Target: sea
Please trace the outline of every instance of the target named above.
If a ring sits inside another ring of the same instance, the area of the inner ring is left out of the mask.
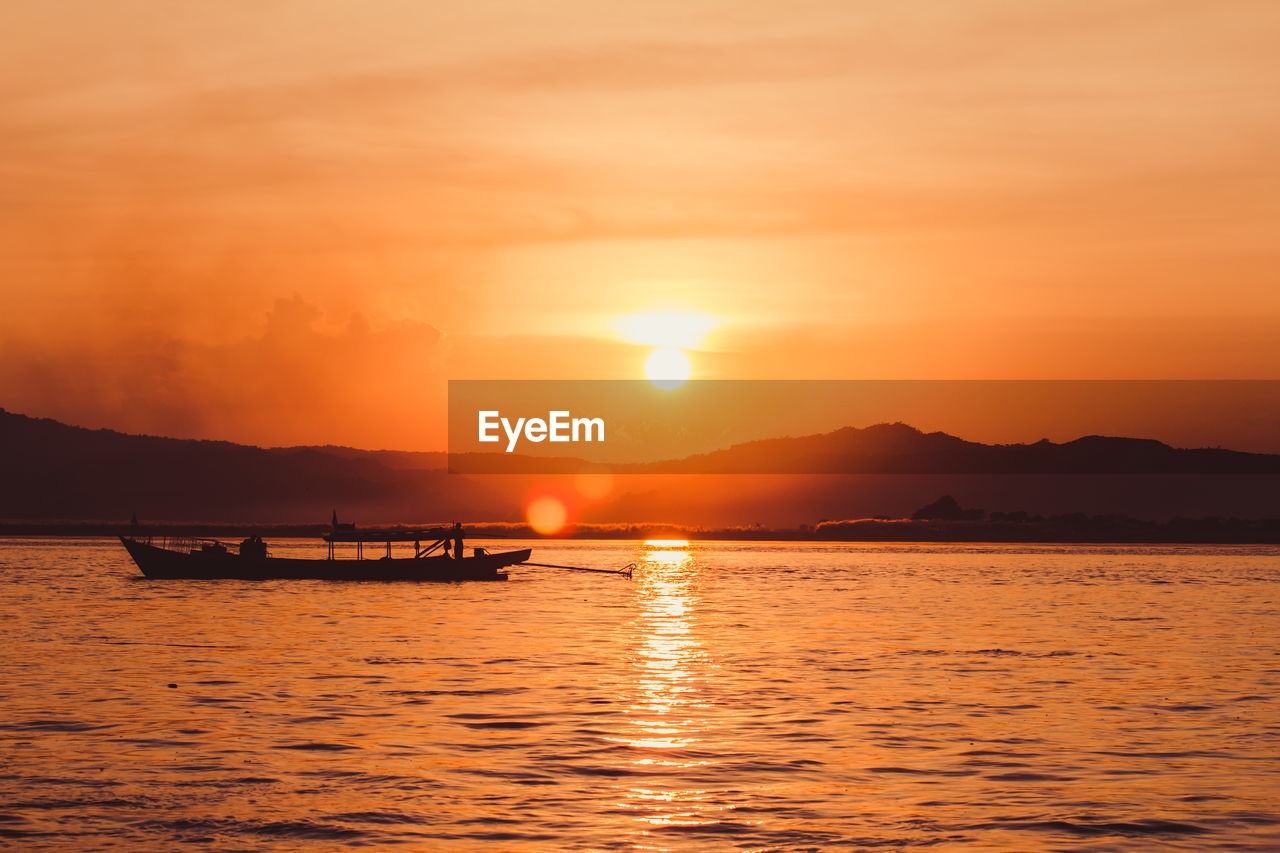
[[[594,851],[942,850],[1025,851],[1280,850],[1280,548],[1228,547],[537,541],[537,562],[601,569],[635,566],[631,576],[518,566],[505,583],[145,581],[116,540],[12,539],[0,543],[0,846],[27,851],[328,851],[340,849]],[[273,541],[274,554],[323,557],[320,542]]]

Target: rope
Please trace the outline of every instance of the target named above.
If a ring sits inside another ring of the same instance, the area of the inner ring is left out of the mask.
[[[603,569],[552,564],[547,564],[528,562],[519,564],[530,566],[559,569],[591,572],[624,575],[622,576],[630,577],[635,566],[634,562],[620,570]]]

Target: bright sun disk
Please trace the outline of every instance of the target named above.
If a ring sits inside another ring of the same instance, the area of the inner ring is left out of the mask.
[[[648,357],[645,363],[645,374],[649,381],[660,388],[673,388],[678,387],[690,378],[691,366],[687,356],[682,350],[667,347],[654,350]]]

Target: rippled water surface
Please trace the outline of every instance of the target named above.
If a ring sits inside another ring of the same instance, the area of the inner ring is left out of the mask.
[[[517,569],[508,583],[418,584],[144,581],[117,542],[0,540],[0,757],[0,841],[28,850],[327,850],[358,846],[437,850],[969,849],[986,851],[1280,849],[1279,550],[1263,548],[1129,548],[1014,546],[704,544],[658,549],[638,543],[534,544],[538,561],[609,568],[637,562],[634,579],[545,569]],[[277,543],[276,553],[322,553],[309,543]]]

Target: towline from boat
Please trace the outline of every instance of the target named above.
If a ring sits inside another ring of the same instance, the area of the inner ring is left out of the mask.
[[[449,528],[374,530],[356,530],[354,525],[335,525],[333,530],[322,537],[328,544],[328,557],[318,559],[273,557],[260,537],[249,536],[234,549],[215,539],[143,535],[119,536],[123,545],[146,579],[328,580],[341,581],[498,581],[508,579],[504,569],[530,560],[531,549],[492,553],[481,547],[473,548],[471,556],[463,556],[463,532],[460,525]],[[392,543],[413,543],[412,556],[392,557]],[[341,557],[335,552],[337,542],[355,545],[355,559]],[[365,557],[366,545],[385,545],[385,553],[377,557]]]

